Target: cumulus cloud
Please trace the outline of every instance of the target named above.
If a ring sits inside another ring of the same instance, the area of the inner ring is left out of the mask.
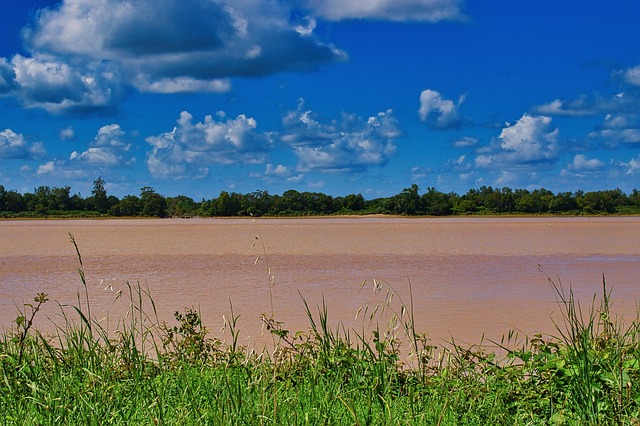
[[[27,56],[17,54],[10,58],[0,58],[0,95],[13,95],[27,108],[41,108],[53,113],[84,113],[96,111],[115,111],[119,102],[133,90],[162,94],[204,92],[219,93],[231,90],[230,78],[263,76],[285,71],[308,71],[348,59],[346,53],[330,43],[319,40],[315,32],[317,20],[366,19],[433,22],[465,19],[461,11],[464,0],[379,0],[366,2],[354,0],[296,0],[278,1],[250,0],[226,1],[194,0],[186,2],[175,0],[62,0],[57,6],[40,10],[22,33]]]
[[[62,179],[66,182],[73,180],[85,180],[94,174],[88,170],[83,168],[71,167],[66,160],[57,160],[53,161],[48,161],[38,167],[36,174],[40,176],[46,176],[52,179]]]
[[[574,158],[572,163],[567,166],[567,170],[579,171],[592,170],[596,170],[602,168],[605,164],[600,160],[595,158],[589,159],[584,155],[580,154],[576,154]]]
[[[624,77],[626,82],[633,85],[640,86],[640,65],[639,65],[629,69],[624,72]]]
[[[264,163],[268,153],[272,146],[272,135],[268,133],[261,133],[257,131],[257,121],[253,118],[241,114],[234,119],[226,119],[226,115],[222,112],[218,113],[216,119],[210,115],[205,116],[202,122],[193,123],[193,117],[188,111],[182,111],[173,130],[159,135],[146,138],[152,149],[147,156],[147,165],[152,175],[156,177],[166,178],[205,177],[209,172],[208,166],[212,164],[233,164],[237,163],[256,164]]]
[[[621,144],[634,145],[640,144],[640,116],[636,113],[619,113],[617,114],[607,114],[602,124],[595,130],[588,134],[588,138],[594,140],[599,141],[609,146],[617,146]]]
[[[41,142],[30,143],[25,139],[24,135],[16,133],[10,129],[6,129],[0,132],[0,160],[7,159],[35,160],[44,157],[45,151]]]
[[[43,175],[53,173],[56,169],[54,161],[49,161],[39,166],[36,173],[39,175]]]
[[[426,178],[431,172],[431,170],[427,168],[415,166],[411,168],[411,180],[414,181],[418,181]]]
[[[67,126],[66,128],[60,129],[60,130],[58,134],[59,138],[63,140],[73,140],[75,137],[75,131],[73,127],[71,126]]]
[[[13,65],[5,58],[0,58],[0,95],[6,94],[12,92],[16,87],[15,77],[15,73]]]
[[[473,137],[466,136],[461,138],[460,138],[453,141],[453,146],[457,148],[465,148],[472,147],[477,145],[479,141],[477,138]]]
[[[346,54],[333,45],[320,42],[314,35],[315,21],[309,18],[303,23],[292,22],[290,10],[283,3],[252,0],[229,2],[198,0],[183,2],[175,0],[64,0],[57,7],[40,10],[32,24],[23,30],[24,45],[31,53],[30,58],[16,54],[10,61],[0,57],[0,93],[10,93],[17,97],[28,107],[43,108],[51,112],[62,112],[112,108],[128,91],[131,86],[143,92],[168,93],[191,92],[224,92],[230,89],[229,77],[267,75],[283,71],[307,71],[346,59]]]
[[[591,116],[599,114],[606,114],[632,112],[637,111],[640,106],[640,101],[637,97],[620,92],[609,97],[604,97],[600,96],[592,97],[582,96],[575,100],[567,101],[556,99],[548,103],[534,107],[534,111],[542,115],[561,116],[575,117],[586,116]]]
[[[136,159],[130,154],[131,143],[127,142],[127,133],[117,124],[109,124],[101,127],[97,132],[95,138],[88,143],[86,149],[82,151],[73,151],[67,159],[55,159],[41,164],[36,171],[37,175],[46,176],[52,179],[75,180],[85,180],[100,173],[104,176],[108,175],[116,179],[122,179],[117,174],[118,169],[135,163]],[[73,128],[69,127],[61,130],[61,139],[64,134],[68,136],[73,133]]]
[[[606,128],[595,132],[590,133],[589,136],[604,140],[608,144],[616,145],[620,143],[629,144],[640,144],[640,129],[636,128]]]
[[[511,185],[515,182],[517,182],[520,177],[520,175],[512,171],[501,171],[499,175],[495,180],[496,185],[502,186],[506,186]]]
[[[549,103],[533,108],[539,113],[549,116],[562,116],[573,117],[603,115],[604,121],[587,135],[586,143],[596,141],[612,147],[622,144],[640,144],[640,98],[635,90],[621,92],[608,97],[596,96],[591,98],[584,96],[572,101],[563,101],[556,99]],[[640,73],[640,66],[628,70],[624,73],[627,83],[633,84],[636,73]]]
[[[39,55],[32,57],[25,57],[21,55],[15,55],[11,61],[14,75],[13,89],[10,93],[17,97],[26,108],[42,108],[52,113],[69,112],[89,112],[97,110],[107,110],[113,107],[114,102],[122,98],[124,91],[120,84],[117,72],[112,65],[105,63],[94,63],[81,66],[73,66],[66,62],[49,56]]]
[[[279,164],[275,166],[270,163],[265,166],[264,174],[256,173],[251,173],[249,177],[259,178],[266,182],[270,183],[277,182],[283,182],[296,183],[301,182],[305,175],[301,173],[298,174],[294,173],[291,167]]]
[[[392,110],[381,112],[374,116],[369,117],[366,121],[354,114],[344,113],[340,119],[323,122],[312,111],[307,109],[302,99],[297,108],[283,118],[284,132],[281,139],[292,147],[298,159],[297,171],[304,172],[313,170],[324,171],[362,171],[372,166],[385,165],[396,149],[393,141],[402,135]]]
[[[508,166],[518,166],[526,164],[543,162],[555,160],[557,156],[557,143],[559,132],[557,128],[550,130],[552,118],[545,116],[532,116],[525,113],[517,122],[504,128],[493,146],[489,147],[481,154],[476,157],[475,164],[479,167],[492,167],[497,165]]]
[[[625,174],[630,175],[636,174],[636,173],[640,172],[640,155],[634,158],[633,158],[628,162],[622,162],[621,165],[625,170]]]
[[[437,22],[445,20],[463,20],[464,16],[461,10],[464,3],[462,0],[376,0],[372,1],[352,0],[302,0],[300,3],[314,14],[326,19],[335,21],[349,19],[369,19],[399,21],[418,21]]]
[[[427,122],[430,127],[437,129],[446,129],[457,128],[462,124],[462,120],[460,119],[458,109],[464,100],[464,96],[461,96],[456,104],[451,100],[445,98],[437,91],[429,89],[424,89],[420,95],[420,107],[418,111],[419,116],[422,121]]]
[[[594,103],[589,103],[585,97],[582,97],[571,102],[566,102],[556,99],[546,104],[541,105],[535,108],[538,113],[547,115],[570,116],[587,116],[597,114],[599,109]]]
[[[204,80],[185,77],[177,77],[179,78],[161,79],[152,82],[147,79],[143,79],[137,82],[137,88],[144,92],[158,93],[162,94],[185,93],[204,93],[208,92],[217,93],[221,93],[228,92],[231,88],[231,84],[229,79],[222,79]]]
[[[132,164],[135,162],[135,158],[128,155],[132,144],[125,141],[125,133],[118,124],[112,124],[101,127],[93,141],[89,145],[88,149],[82,152],[73,151],[69,159],[73,162],[98,167],[114,167]]]
[[[604,163],[600,159],[594,158],[589,159],[584,154],[578,154],[574,156],[573,161],[561,170],[560,174],[563,178],[578,179],[583,179],[587,177],[594,178],[607,171]],[[611,173],[615,171],[611,168],[608,172]]]
[[[503,129],[499,137],[501,140],[501,147],[506,150],[510,150],[515,152],[526,161],[535,160],[548,157],[548,144],[546,147],[544,142],[555,142],[557,138],[558,130],[547,133],[546,132],[551,122],[551,118],[544,116],[538,116],[536,117],[525,114],[514,124]]]

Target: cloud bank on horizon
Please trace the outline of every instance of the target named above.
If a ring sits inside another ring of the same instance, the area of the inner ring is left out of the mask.
[[[640,8],[634,4],[584,6],[577,14],[570,5],[559,5],[554,19],[527,5],[471,5],[462,0],[283,0],[197,0],[186,2],[171,0],[40,0],[38,8],[21,1],[0,7],[0,13],[24,17],[18,30],[4,29],[7,45],[0,53],[0,184],[26,192],[39,185],[69,185],[86,193],[92,180],[101,175],[116,194],[136,193],[139,187],[150,185],[166,195],[214,196],[219,190],[321,190],[333,194],[362,193],[369,197],[393,194],[414,183],[460,192],[482,184],[559,190],[635,188],[640,166],[640,38],[632,18]],[[560,31],[539,31],[545,25]]]

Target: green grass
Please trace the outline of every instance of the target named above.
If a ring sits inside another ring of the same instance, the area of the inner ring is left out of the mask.
[[[280,425],[284,424],[337,425],[617,425],[640,424],[640,349],[638,320],[627,324],[612,315],[604,278],[602,296],[583,309],[570,290],[549,279],[563,312],[555,337],[538,335],[519,338],[509,332],[502,341],[463,348],[454,342],[438,348],[413,326],[413,300],[403,301],[392,287],[382,282],[365,283],[383,297],[377,306],[366,306],[358,313],[373,325],[369,332],[330,326],[328,306],[311,307],[301,298],[309,319],[309,330],[293,333],[271,315],[262,315],[264,326],[274,337],[274,347],[259,353],[238,345],[237,317],[231,305],[225,328],[226,341],[211,337],[197,310],[176,311],[174,324],[159,323],[150,292],[138,284],[127,286],[129,310],[114,333],[107,333],[93,317],[79,250],[79,274],[84,290],[72,307],[59,306],[63,316],[54,335],[43,335],[32,325],[43,303],[52,303],[41,293],[18,316],[13,329],[0,337],[0,420],[2,424],[29,425],[92,424],[189,425]]]

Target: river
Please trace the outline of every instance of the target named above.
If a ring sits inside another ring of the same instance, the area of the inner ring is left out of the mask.
[[[595,293],[601,294],[604,273],[608,289],[612,291],[613,311],[628,321],[635,319],[640,290],[640,217],[530,217],[500,218],[467,217],[439,218],[336,217],[332,218],[268,219],[161,219],[51,220],[0,220],[0,323],[6,331],[24,303],[30,303],[37,292],[46,292],[50,298],[36,318],[35,325],[43,330],[53,330],[51,322],[61,322],[61,306],[84,301],[84,288],[78,275],[79,259],[68,235],[72,233],[80,250],[93,316],[112,331],[128,309],[127,283],[150,290],[160,321],[173,322],[173,311],[195,307],[214,336],[229,339],[228,331],[220,330],[232,307],[237,316],[241,344],[254,344],[269,340],[261,326],[260,313],[271,314],[291,331],[308,328],[302,296],[314,312],[323,299],[328,307],[329,323],[360,330],[368,320],[361,307],[369,306],[368,314],[384,299],[388,287],[395,295],[390,307],[399,313],[401,303],[413,308],[417,330],[425,332],[436,342],[452,340],[464,343],[477,343],[484,337],[496,340],[513,328],[527,334],[539,332],[554,333],[554,323],[563,320],[550,279],[567,290],[571,287],[586,311]],[[383,293],[374,294],[372,288],[374,282],[382,283]],[[144,302],[145,312],[150,313],[151,304]],[[389,319],[379,315],[382,326]],[[122,289],[125,297],[116,297]]]

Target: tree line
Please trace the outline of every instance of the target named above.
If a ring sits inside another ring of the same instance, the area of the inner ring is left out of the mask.
[[[427,215],[431,216],[501,214],[640,214],[640,192],[634,188],[628,195],[619,189],[584,192],[584,191],[554,193],[546,189],[513,189],[508,187],[496,188],[485,186],[469,190],[461,195],[453,192],[445,193],[428,186],[421,194],[418,185],[414,184],[395,195],[383,198],[366,199],[360,194],[333,196],[318,192],[301,192],[289,189],[280,195],[260,190],[244,194],[233,192],[221,191],[217,197],[206,200],[196,201],[187,196],[164,197],[149,186],[142,187],[139,195],[127,195],[122,198],[107,194],[103,178],[94,180],[91,196],[83,197],[79,194],[72,194],[69,186],[59,187],[39,186],[32,192],[23,194],[0,185],[0,217],[85,217],[100,216],[123,217],[165,217],[296,216],[354,214]]]

